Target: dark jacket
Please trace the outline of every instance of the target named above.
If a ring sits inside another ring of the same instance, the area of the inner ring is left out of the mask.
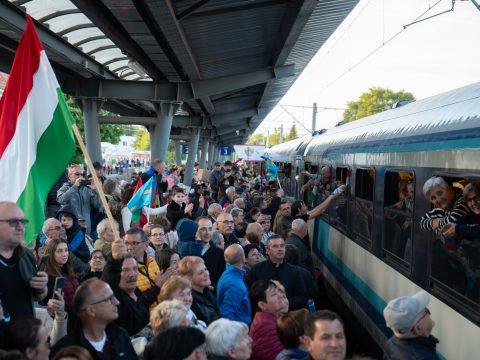
[[[307,289],[304,279],[302,275],[295,266],[284,262],[277,266],[269,260],[267,260],[254,265],[246,278],[246,284],[248,289],[250,289],[253,283],[258,280],[278,280],[285,288],[287,297],[289,301],[289,310],[295,310],[307,307]]]
[[[218,181],[223,174],[224,173],[220,170],[221,171],[212,171],[211,175],[210,176],[210,187],[214,195],[215,193],[215,196],[218,192]]]
[[[185,209],[186,205],[184,202],[181,206],[172,200],[168,205],[167,208],[167,215],[166,215],[171,224],[171,229],[175,229],[177,224],[181,219],[186,218],[192,219],[191,215],[185,213]]]
[[[74,208],[70,205],[63,205],[59,210],[57,214],[58,221],[61,221],[61,214],[64,213],[68,214],[73,220],[73,224],[71,228],[66,230],[67,240],[69,251],[73,252],[77,258],[86,264],[90,261],[90,253],[87,245],[85,241],[85,235],[82,228],[79,225],[77,213]]]
[[[201,256],[203,259],[208,270],[210,274],[210,278],[212,286],[216,289],[218,281],[225,270],[225,264],[224,253],[221,249],[210,243],[209,249]]]
[[[118,317],[115,321],[117,325],[122,327],[128,332],[129,336],[135,335],[147,325],[149,321],[149,307],[151,304],[139,289],[135,289],[135,294],[137,297],[137,302],[133,299],[123,290],[119,286],[121,274],[121,268],[123,261],[119,260],[115,260],[110,256],[103,271],[101,279],[109,284],[120,303],[118,307]]]
[[[383,360],[403,360],[407,359],[418,360],[440,360],[436,353],[436,344],[439,342],[436,338],[430,335],[429,337],[420,337],[405,339],[401,339],[395,336],[389,339],[384,349]]]
[[[120,327],[114,323],[110,323],[105,329],[109,343],[110,343],[111,359],[114,360],[123,359],[127,360],[138,359],[126,330]],[[99,354],[85,337],[81,326],[81,322],[78,322],[74,330],[58,341],[52,349],[50,355],[51,359],[61,349],[68,346],[78,345],[88,350],[94,360],[102,360],[101,354]]]
[[[205,289],[203,293],[198,292],[192,289],[192,293],[193,301],[191,309],[200,321],[201,320],[204,321],[208,325],[219,318],[218,311],[214,295],[209,289]]]
[[[293,245],[297,248],[299,255],[299,263],[298,265],[303,267],[309,271],[313,274],[314,272],[314,267],[312,257],[310,252],[308,248],[303,241],[303,239],[293,233],[286,239],[285,243]]]

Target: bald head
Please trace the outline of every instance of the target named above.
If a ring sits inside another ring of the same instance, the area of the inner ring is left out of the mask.
[[[238,244],[233,244],[229,246],[228,246],[224,253],[225,261],[229,264],[240,268],[243,267],[243,266],[245,262],[245,258],[243,248]]]

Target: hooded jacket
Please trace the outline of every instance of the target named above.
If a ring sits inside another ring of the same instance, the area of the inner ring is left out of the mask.
[[[85,263],[88,263],[90,259],[90,253],[87,245],[85,241],[85,235],[79,224],[77,214],[72,206],[68,205],[63,205],[60,209],[57,214],[58,221],[61,221],[62,212],[66,214],[73,219],[73,224],[70,229],[66,229],[67,241],[69,250],[73,252],[75,256]]]
[[[196,233],[198,229],[198,225],[193,221],[189,219],[181,219],[178,223],[176,227],[177,232],[179,240],[177,244],[177,250],[181,258],[188,256],[201,256],[202,248],[201,241],[196,241],[195,239]]]

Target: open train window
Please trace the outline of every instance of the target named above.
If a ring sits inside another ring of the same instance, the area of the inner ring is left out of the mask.
[[[469,318],[479,318],[480,288],[480,177],[463,177],[443,175],[432,177],[426,181],[423,188],[431,204],[431,210],[422,217],[420,225],[423,229],[429,231],[432,235],[430,263],[430,284],[434,293],[456,307],[461,306],[461,310],[466,311]]]
[[[334,181],[332,185],[332,191],[334,191],[338,186],[345,185],[346,189],[345,194],[335,199],[330,205],[329,209],[330,221],[331,225],[336,227],[343,232],[347,232],[348,206],[348,194],[350,186],[350,176],[351,170],[347,167],[335,167],[335,172]]]
[[[375,169],[371,168],[358,168],[355,173],[355,198],[353,210],[354,214],[353,219],[354,217],[353,228],[354,238],[362,243],[367,243],[368,246],[371,242],[371,237],[373,214],[373,204],[375,185]]]
[[[304,175],[304,184],[301,189],[301,193],[303,196],[303,200],[309,209],[313,208],[321,202],[321,192],[322,194],[321,185],[321,181],[322,177],[320,167],[309,163],[306,163],[305,169],[303,173]]]
[[[412,244],[413,236],[412,232],[415,186],[413,172],[407,171],[393,171],[387,170],[385,174],[383,230],[383,246],[385,257],[391,262],[407,270],[412,258]]]

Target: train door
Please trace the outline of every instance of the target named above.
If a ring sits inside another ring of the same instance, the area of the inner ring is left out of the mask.
[[[293,189],[293,193],[295,198],[298,199],[300,196],[301,181],[302,161],[302,157],[298,155],[295,159],[294,172],[294,177],[292,177]]]

